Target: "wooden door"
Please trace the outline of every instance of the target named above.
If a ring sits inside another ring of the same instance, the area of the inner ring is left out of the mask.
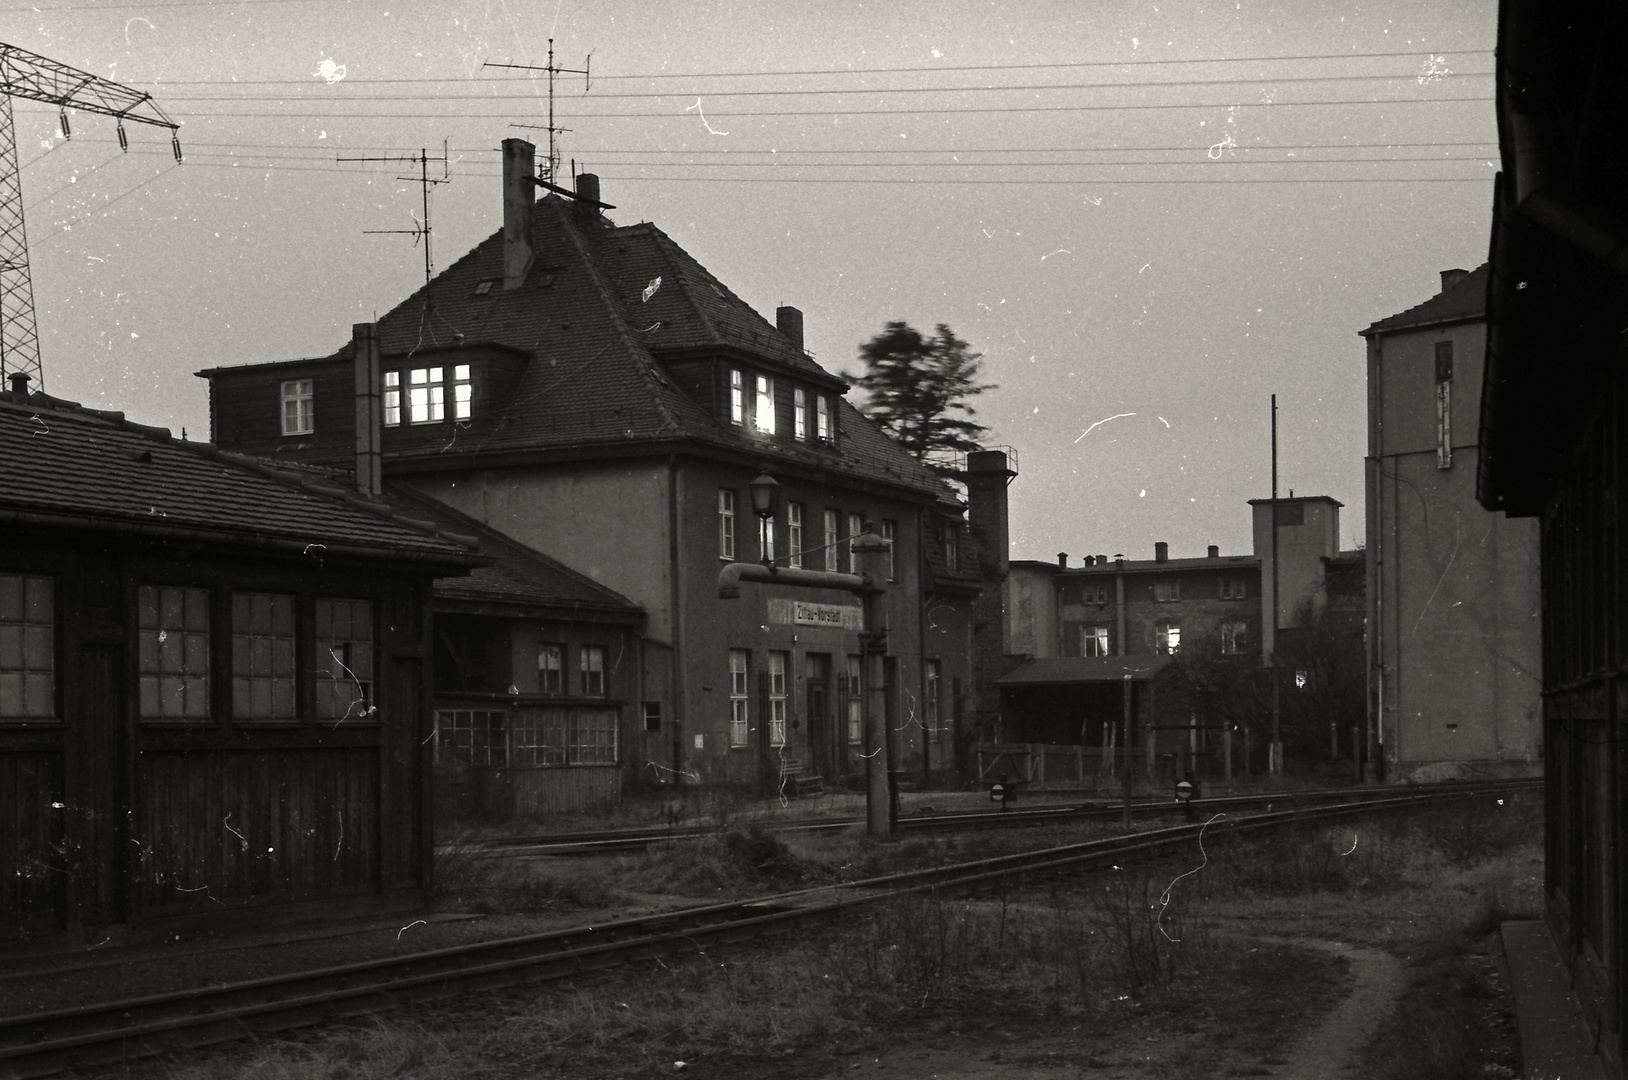
[[[809,766],[812,773],[834,780],[837,773],[836,734],[830,710],[830,696],[831,658],[829,654],[811,654],[805,656],[804,684],[805,688],[805,716],[808,727],[808,740],[811,758]]]
[[[129,800],[127,758],[129,740],[119,694],[122,649],[115,646],[83,646],[80,652],[80,670],[78,738],[81,751],[75,806],[79,816],[80,851],[75,875],[79,889],[78,904],[80,916],[88,926],[125,921],[129,878],[134,866],[128,841]]]

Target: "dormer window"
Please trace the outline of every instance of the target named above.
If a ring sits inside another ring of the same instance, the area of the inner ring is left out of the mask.
[[[398,426],[401,422],[402,399],[401,394],[401,373],[397,371],[383,372],[383,424],[387,426]]]
[[[383,423],[387,426],[400,426],[405,418],[409,424],[439,423],[447,420],[447,401],[452,402],[452,419],[469,420],[472,414],[473,388],[471,365],[462,364],[449,367],[432,367],[383,372]]]
[[[731,422],[737,425],[745,425],[745,401],[744,378],[741,369],[730,369],[730,416]]]
[[[282,434],[287,435],[310,434],[314,432],[314,400],[312,379],[299,379],[282,382],[281,387],[282,421]]]
[[[755,396],[754,425],[757,431],[772,435],[776,431],[773,385],[773,381],[766,376],[758,375],[755,379]]]
[[[411,423],[439,422],[444,419],[445,392],[443,382],[443,367],[421,369],[410,369],[408,373],[408,395],[409,419]]]
[[[807,439],[807,410],[806,391],[801,388],[795,388],[794,394],[793,423],[794,427],[793,435],[796,440],[803,441]]]
[[[834,441],[834,427],[832,422],[831,399],[825,395],[817,395],[816,400],[816,438],[823,443],[828,443]]]

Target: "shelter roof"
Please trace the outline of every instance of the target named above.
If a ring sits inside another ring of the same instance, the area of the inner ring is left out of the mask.
[[[1170,656],[1152,655],[1123,655],[1098,657],[1036,658],[996,680],[997,685],[1010,687],[1122,681],[1128,676],[1133,681],[1146,681],[1173,660]]]

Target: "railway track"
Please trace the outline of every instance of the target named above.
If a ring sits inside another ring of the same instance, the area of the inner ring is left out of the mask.
[[[560,978],[624,963],[742,941],[913,892],[970,888],[1019,875],[1078,870],[1106,862],[1117,864],[1193,840],[1202,829],[1240,833],[1419,805],[1434,800],[1507,794],[1519,784],[1453,784],[1450,791],[1420,790],[1328,805],[1274,810],[1198,824],[1179,824],[1128,835],[735,902],[697,907],[597,926],[518,937],[205,988],[0,1019],[0,1077],[19,1080],[192,1049],[240,1038],[374,1013],[459,991],[489,989]]]

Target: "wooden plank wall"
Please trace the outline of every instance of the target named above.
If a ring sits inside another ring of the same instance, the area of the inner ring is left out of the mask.
[[[515,816],[534,817],[599,810],[615,804],[620,790],[620,769],[616,766],[570,766],[565,768],[509,769]]]
[[[377,890],[379,875],[378,756],[376,749],[266,750],[249,753],[147,753],[141,757],[139,824],[135,838],[141,853],[136,889],[139,905],[150,914],[209,909],[232,901],[278,902],[360,894]]]
[[[0,833],[0,939],[24,938],[61,929],[65,904],[67,874],[64,859],[63,811],[54,807],[63,801],[63,765],[60,753],[0,753],[0,818],[8,827]]]

